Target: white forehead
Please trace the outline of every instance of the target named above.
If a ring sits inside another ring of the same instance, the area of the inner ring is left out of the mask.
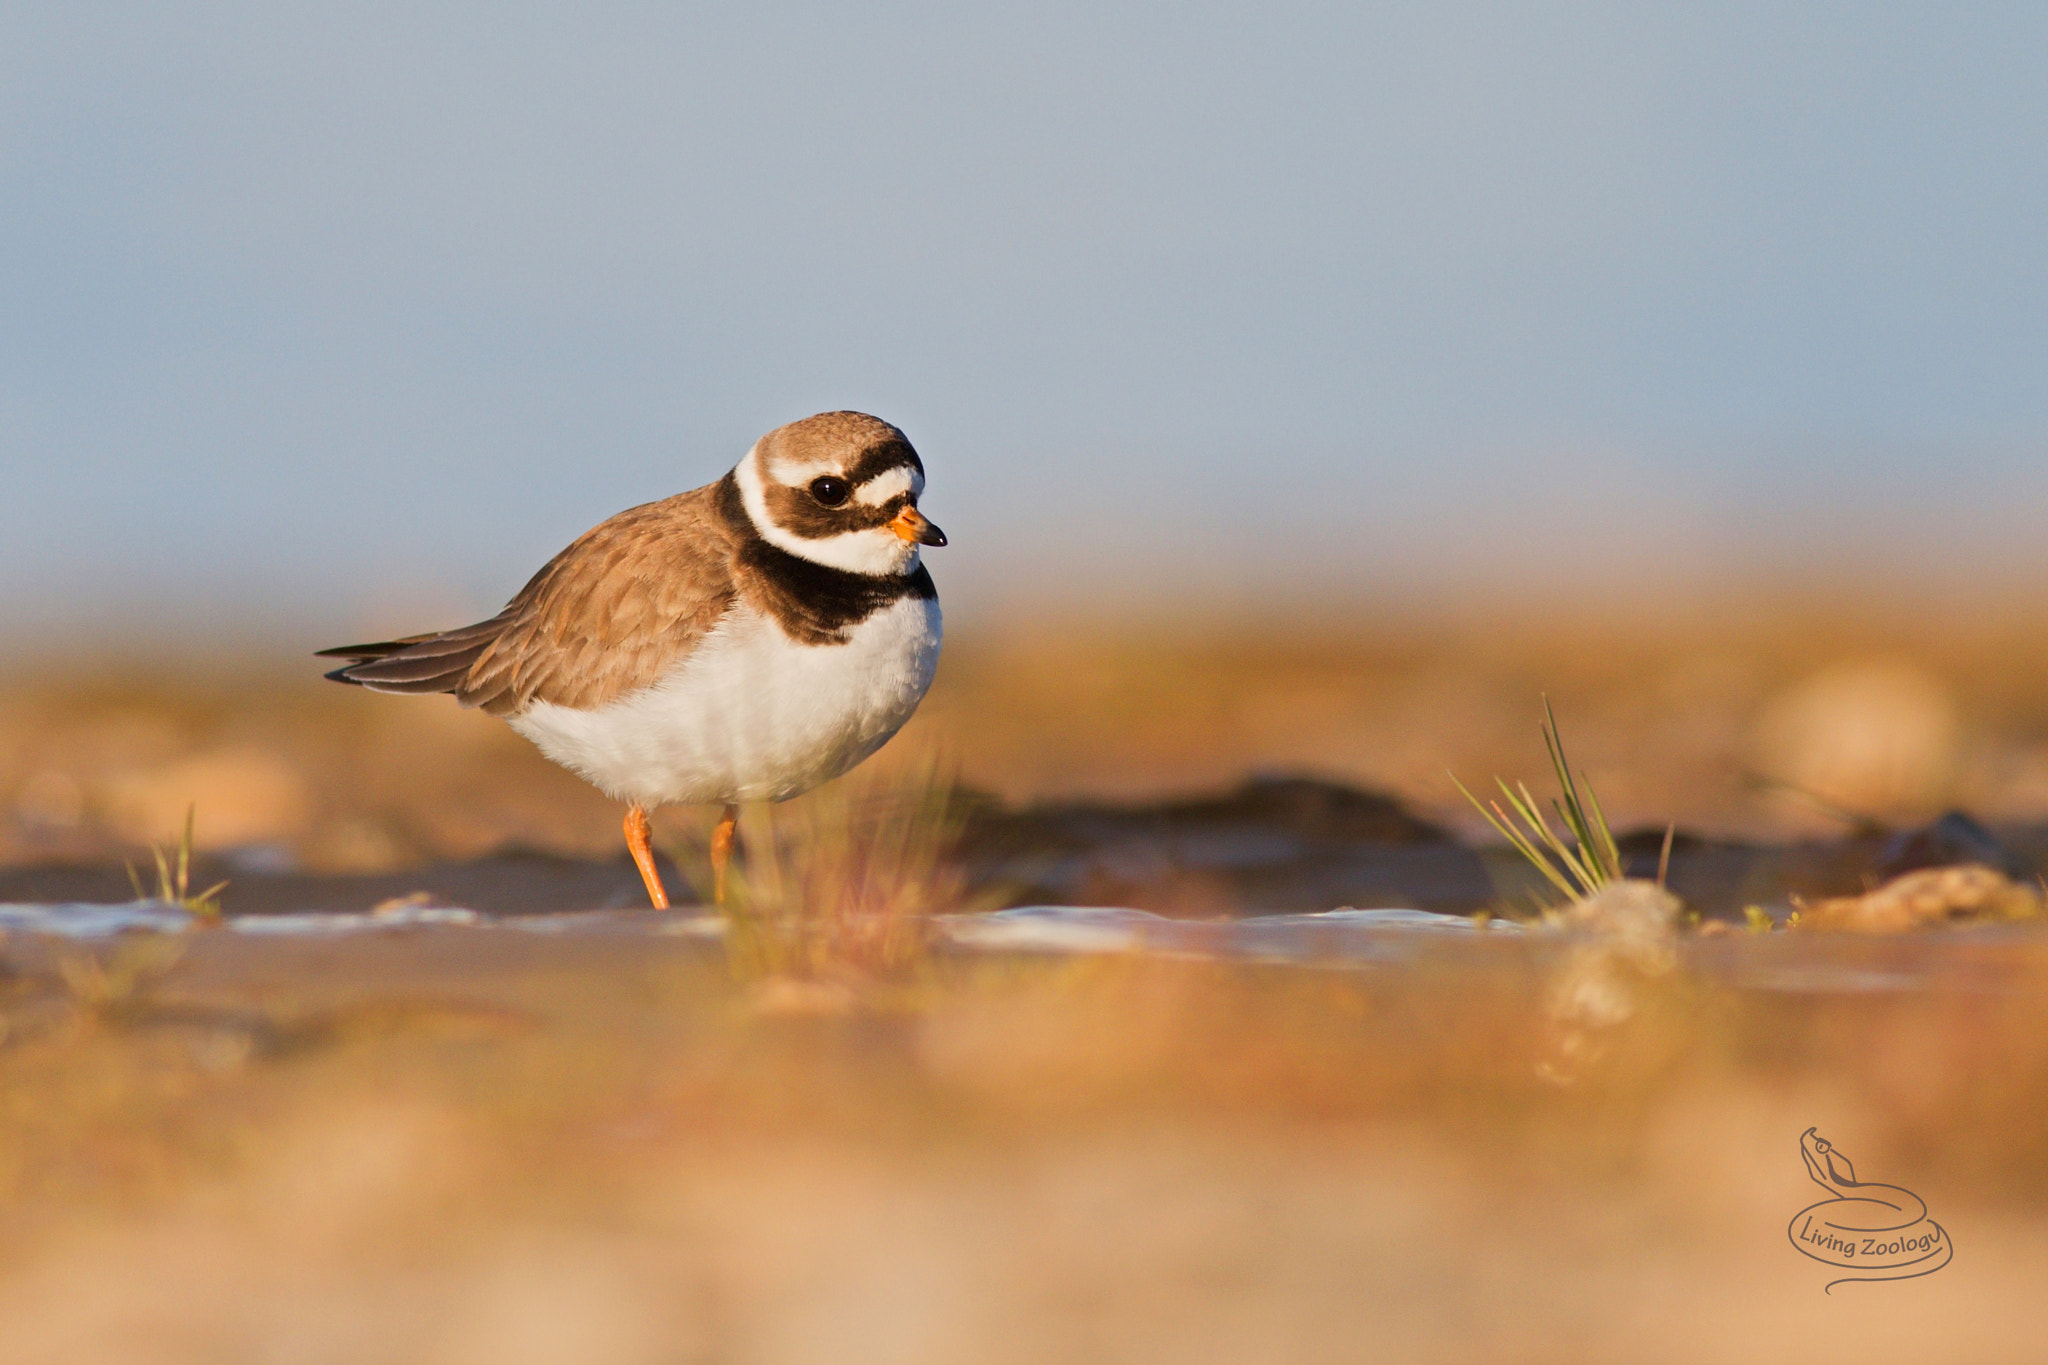
[[[772,460],[762,456],[757,448],[752,456],[775,482],[792,487],[805,484],[822,474],[843,474],[843,461],[818,457],[796,460],[785,458]]]
[[[922,475],[909,465],[898,465],[874,476],[857,488],[854,501],[863,505],[878,506],[899,495],[907,493],[914,497],[921,494],[923,483]]]

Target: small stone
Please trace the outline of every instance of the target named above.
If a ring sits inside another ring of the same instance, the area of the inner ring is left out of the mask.
[[[1866,933],[1898,933],[1955,922],[2006,921],[2039,917],[2044,910],[2042,894],[2035,888],[2020,884],[1993,868],[1977,865],[1926,869],[1901,876],[1864,895],[1798,903],[1798,929]]]

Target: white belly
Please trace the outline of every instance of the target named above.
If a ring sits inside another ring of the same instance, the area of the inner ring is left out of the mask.
[[[547,755],[617,798],[647,804],[786,800],[846,771],[878,749],[908,720],[931,683],[941,643],[941,614],[936,599],[903,598],[852,628],[847,643],[823,646],[795,643],[771,620],[745,607],[736,608],[678,667],[652,686],[588,711],[537,702],[509,722]]]

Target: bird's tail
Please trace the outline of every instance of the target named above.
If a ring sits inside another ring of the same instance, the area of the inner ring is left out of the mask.
[[[349,663],[325,674],[325,678],[382,692],[410,694],[463,693],[473,666],[496,639],[505,622],[500,617],[458,629],[388,641],[337,647],[318,651],[316,657],[349,659]]]

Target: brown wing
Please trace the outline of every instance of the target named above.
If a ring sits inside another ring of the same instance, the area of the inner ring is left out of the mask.
[[[547,564],[499,614],[483,622],[443,633],[321,651],[323,655],[356,660],[326,676],[388,693],[453,693],[462,703],[498,716],[516,713],[535,700],[586,710],[656,682],[723,618],[735,600],[731,538],[712,500],[714,486],[623,511],[587,533]]]

